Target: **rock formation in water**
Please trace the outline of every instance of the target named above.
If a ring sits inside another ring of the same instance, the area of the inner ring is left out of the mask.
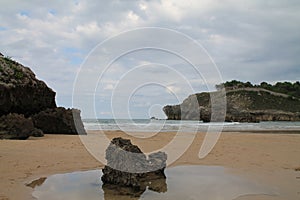
[[[107,149],[106,152],[107,165],[103,169],[103,176],[100,178],[103,182],[103,190],[108,192],[114,190],[120,195],[140,196],[146,189],[147,187],[152,190],[158,192],[165,192],[167,189],[165,181],[166,177],[164,173],[164,170],[166,166],[167,155],[165,153],[161,152],[154,153],[149,155],[147,160],[146,155],[140,150],[138,146],[131,144],[131,141],[126,139],[120,138],[114,138]]]
[[[279,121],[300,121],[300,99],[299,97],[276,92],[257,86],[253,87],[235,87],[225,88],[226,100],[226,111],[223,109],[215,109],[215,114],[221,116],[225,116],[225,121],[232,122],[232,121],[241,122]],[[206,93],[208,92],[199,93],[191,95],[179,105],[166,105],[163,109],[169,120],[201,120],[205,122],[211,122],[211,96],[215,97],[222,94],[220,91]],[[292,94],[299,94],[300,88],[293,92]],[[216,98],[217,104],[218,106],[218,98]]]
[[[1,119],[0,130],[0,139],[24,139],[30,136],[42,136],[41,129],[46,133],[53,133],[74,134],[78,133],[74,125],[74,120],[78,126],[80,134],[85,133],[80,116],[80,112],[75,110],[69,110],[56,107],[55,98],[56,93],[42,81],[37,79],[34,74],[29,68],[22,65],[8,57],[4,57],[1,53],[0,58],[0,115]],[[33,125],[37,129],[31,130]],[[71,116],[73,111],[75,117]]]

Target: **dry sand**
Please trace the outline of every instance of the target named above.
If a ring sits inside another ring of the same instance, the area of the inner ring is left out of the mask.
[[[203,159],[198,159],[198,153],[204,137],[204,133],[198,133],[193,143],[190,147],[172,166],[181,165],[213,165],[222,166],[228,168],[229,173],[235,173],[239,175],[270,186],[276,188],[279,194],[278,196],[256,195],[239,197],[238,200],[249,200],[253,199],[257,200],[282,199],[300,199],[300,171],[295,170],[300,168],[300,134],[270,134],[248,133],[223,133],[213,150]],[[82,144],[79,136],[63,135],[45,135],[45,137],[39,138],[32,138],[23,141],[9,140],[4,140],[0,141],[0,200],[15,200],[32,199],[31,195],[32,189],[24,185],[35,179],[53,174],[84,170],[98,169],[104,166],[90,155]],[[132,139],[133,143],[138,145],[143,151],[148,152],[156,150],[162,147],[174,137],[175,133],[160,133],[150,138],[144,139],[132,138],[125,134],[119,131],[107,131],[106,134],[108,138],[120,136]],[[189,132],[185,135],[189,138]],[[94,132],[91,134],[98,134]]]

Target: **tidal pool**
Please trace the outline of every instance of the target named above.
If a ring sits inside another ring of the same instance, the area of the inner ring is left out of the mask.
[[[102,183],[100,178],[102,174],[101,170],[95,170],[62,174],[58,174],[47,177],[42,184],[37,184],[34,188],[33,196],[39,200],[97,200],[102,199],[109,200],[122,199],[120,200],[145,199],[161,199],[180,200],[185,199],[202,200],[231,200],[244,195],[278,195],[275,189],[253,181],[248,180],[236,175],[227,172],[223,167],[215,166],[177,166],[179,167],[167,168],[165,171],[167,178],[151,182],[147,189],[143,193],[138,196],[126,195],[120,195],[119,188],[110,188],[102,187]]]

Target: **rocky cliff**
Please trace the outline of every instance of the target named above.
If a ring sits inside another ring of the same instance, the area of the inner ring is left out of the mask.
[[[45,133],[79,134],[74,124],[78,125],[80,134],[85,133],[83,127],[80,116],[80,112],[76,110],[69,110],[62,108],[57,108],[55,98],[56,93],[42,81],[37,79],[34,74],[29,68],[24,66],[8,57],[4,57],[1,53],[0,58],[0,115],[1,119],[0,126],[0,139],[25,139],[31,136],[41,136]]]
[[[248,88],[242,88],[226,89],[226,110],[225,121],[249,122],[270,121],[300,121],[300,98],[285,94],[273,92],[266,89],[257,87],[255,88],[250,87]],[[191,95],[179,105],[166,105],[163,109],[169,120],[201,120],[205,122],[211,122],[211,95],[218,95],[218,91],[215,92],[205,93],[199,93]],[[217,113],[217,115],[222,115],[222,113]]]
[[[32,116],[31,116],[33,123],[36,128],[41,129],[44,133],[49,134],[85,134],[84,126],[83,126],[80,115],[80,110],[74,109],[66,109],[62,107],[58,107],[58,108],[51,109],[47,109],[36,114]]]
[[[35,75],[29,68],[25,67],[18,63],[7,57],[0,57],[0,115],[12,113],[24,114],[26,117],[39,112],[48,108],[56,108],[55,97],[55,92],[51,89],[42,81],[36,79]]]
[[[1,116],[0,119],[0,139],[26,139],[31,136],[39,137],[43,136],[43,132],[40,130],[34,127],[32,120],[24,117],[23,115],[17,114],[13,113],[15,114],[10,114]]]

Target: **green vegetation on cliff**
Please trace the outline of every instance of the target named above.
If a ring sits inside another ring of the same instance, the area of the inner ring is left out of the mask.
[[[288,97],[273,95],[272,93],[262,90],[264,91],[253,91],[241,90],[237,91],[227,92],[227,99],[230,99],[229,100],[233,97],[239,97],[240,101],[235,104],[240,106],[239,107],[244,109],[251,110],[279,110],[289,112],[300,112],[300,103],[299,99]]]
[[[24,70],[22,65],[18,63],[11,58],[6,56],[2,56],[1,58],[0,56],[0,82],[5,83],[15,82],[16,83],[22,83],[22,79],[25,77],[27,77],[25,70]]]
[[[224,87],[227,89],[249,88],[260,88],[275,92],[285,94],[294,97],[300,98],[300,83],[299,81],[293,82],[295,83],[287,82],[278,82],[273,85],[266,82],[262,82],[258,85],[253,85],[252,83],[248,82],[243,82],[235,80],[231,80],[233,81],[228,81],[224,83],[217,85],[216,86],[217,89]]]
[[[202,120],[208,122],[211,118],[211,96],[220,93],[221,95],[221,89],[225,88],[226,94],[226,113],[225,120],[228,121],[251,122],[268,121],[300,121],[300,85],[299,81],[294,83],[286,82],[279,82],[273,85],[263,82],[259,85],[254,85],[249,82],[244,83],[244,82],[233,80],[222,84],[216,85],[217,92],[209,92],[211,93],[204,92],[191,95],[187,98],[179,105],[165,106],[163,110],[169,119],[194,120]],[[224,116],[224,112],[222,113],[217,113],[217,115]]]

